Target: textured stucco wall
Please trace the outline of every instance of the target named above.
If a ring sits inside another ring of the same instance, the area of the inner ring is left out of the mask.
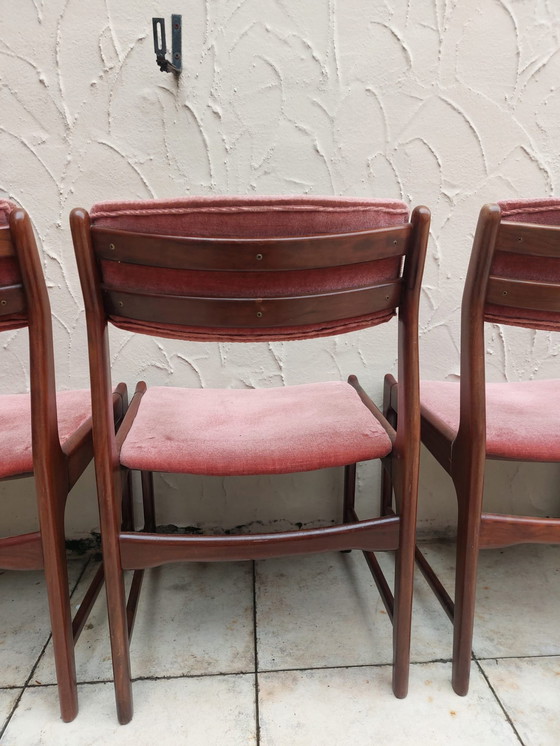
[[[0,35],[0,192],[30,210],[43,246],[45,268],[52,297],[60,387],[88,385],[83,311],[67,225],[68,210],[103,199],[163,197],[187,194],[332,194],[402,197],[411,204],[426,203],[433,211],[433,223],[422,303],[422,375],[453,380],[458,374],[458,311],[469,248],[479,208],[484,202],[515,196],[543,196],[558,192],[560,124],[560,5],[549,0],[306,0],[178,0],[148,3],[144,0],[25,0],[18,4],[2,0]],[[114,378],[191,386],[270,386],[358,374],[367,388],[378,397],[383,373],[394,367],[394,348],[383,349],[396,330],[391,326],[321,342],[240,346],[175,343],[120,333],[113,334]],[[325,472],[277,479],[231,479],[157,478],[157,488],[163,496],[160,521],[232,525],[277,519],[280,525],[334,516],[340,474]],[[497,327],[488,329],[489,376],[495,380],[556,376],[560,346],[556,336]],[[494,464],[489,473],[489,494],[493,504],[545,514],[557,513],[557,467]],[[152,49],[151,16],[183,13],[185,71],[178,82],[158,71]],[[421,490],[421,528],[443,530],[453,522],[454,504],[449,481],[426,455]],[[27,364],[24,331],[1,336],[0,387],[5,392],[25,389]],[[0,518],[1,533],[28,526],[29,481],[0,485],[0,497],[10,516]],[[72,505],[69,522],[71,534],[86,533],[97,524],[90,475]],[[361,501],[377,495],[377,470],[365,467],[360,473]]]

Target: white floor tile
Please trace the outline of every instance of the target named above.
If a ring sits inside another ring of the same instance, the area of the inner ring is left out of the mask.
[[[361,551],[348,554],[335,553],[266,561],[257,563],[257,617],[259,670],[269,670],[390,663],[392,659],[392,626]],[[418,573],[413,616],[413,632],[412,655],[414,661],[427,661],[451,656],[451,628],[432,593]],[[393,557],[387,553],[379,553],[378,558],[392,587]]]
[[[146,570],[131,645],[131,664],[133,677],[156,676],[172,676],[247,672],[254,670],[252,563],[184,563]],[[112,680],[109,639],[104,588],[77,644],[76,651],[78,681]],[[33,678],[43,683],[54,683],[52,651],[50,644]],[[81,585],[79,599],[90,576]]]
[[[135,712],[132,722],[125,726],[119,725],[116,718],[112,683],[81,685],[79,689],[80,711],[73,723],[63,723],[58,716],[58,701],[55,687],[38,687],[26,690],[7,728],[2,741],[7,746],[102,746],[189,744],[205,746],[249,746],[256,743],[254,675],[239,675],[135,682],[133,687]]]
[[[43,571],[13,571],[1,570],[0,575],[0,598],[2,633],[0,637],[0,687],[19,686],[25,683],[50,634],[50,621]],[[85,560],[70,560],[69,565],[70,588],[74,585],[84,565]]]
[[[470,697],[459,698],[449,689],[447,665],[432,663],[412,665],[410,693],[405,700],[397,700],[391,693],[391,668],[387,667],[268,673],[259,675],[259,705],[262,746],[307,746],[312,743],[326,746],[386,744],[392,746],[417,744],[434,746],[456,744],[463,746],[519,746],[519,741],[480,673],[474,673]]]
[[[560,690],[560,656],[550,658],[508,659],[480,662],[493,688],[507,711],[525,746],[557,746],[560,740],[560,709],[558,705]]]
[[[0,689],[0,733],[7,720],[22,689]]]
[[[560,632],[558,628],[558,616],[560,609],[560,597],[557,592],[560,581],[560,546],[521,545],[497,550],[485,550],[480,553],[473,648],[475,655],[482,658],[553,655],[560,654]],[[445,543],[434,543],[426,547],[426,553],[444,584],[453,597],[454,591],[454,545]]]

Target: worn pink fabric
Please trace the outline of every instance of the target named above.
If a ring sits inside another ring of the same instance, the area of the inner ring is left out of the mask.
[[[93,225],[141,232],[196,237],[241,238],[302,237],[312,235],[349,233],[402,224],[408,220],[408,209],[403,202],[331,197],[211,197],[100,204],[94,206],[90,212]],[[148,268],[111,262],[102,262],[103,283],[110,289],[212,297],[289,297],[295,295],[357,288],[399,277],[401,261],[397,258],[345,267],[268,273],[252,272],[195,271]],[[249,341],[259,339],[276,340],[328,335],[363,328],[386,321],[395,313],[385,311],[320,326],[316,324],[263,330],[233,329],[209,329],[204,327],[138,322],[118,316],[111,317],[112,322],[121,328],[148,334],[198,340]]]
[[[21,279],[17,260],[11,257],[0,257],[0,287],[7,287],[20,283]],[[26,325],[26,317],[22,314],[16,314],[8,316],[0,316],[0,331],[7,331],[20,328]],[[14,203],[0,199],[0,228],[5,227],[9,225],[9,214],[17,207]]]
[[[529,461],[555,462],[560,460],[560,379],[507,383],[487,383],[486,388],[486,408],[487,430],[486,452],[489,457]],[[459,384],[450,382],[421,381],[421,415],[438,429],[448,428],[456,434],[459,426]]]
[[[558,258],[541,257],[537,258],[518,254],[497,252],[493,261],[491,275],[503,278],[554,283],[560,283],[560,243]],[[560,200],[552,198],[533,200],[511,200],[498,202],[502,212],[502,220],[506,222],[519,222],[539,225],[560,226]],[[554,331],[560,329],[560,312],[509,308],[488,303],[485,310],[486,321]]]
[[[344,382],[327,382],[266,389],[217,389],[149,388],[144,395],[137,415],[121,450],[121,463],[129,468],[152,471],[213,475],[230,475],[290,473],[343,465],[386,456],[391,450],[391,442],[382,426],[363,404],[354,388]]]
[[[0,455],[0,478],[33,472],[30,394],[0,395],[0,436],[1,440]],[[89,389],[57,392],[57,402],[60,443],[63,445],[74,432],[91,416],[91,406]]]

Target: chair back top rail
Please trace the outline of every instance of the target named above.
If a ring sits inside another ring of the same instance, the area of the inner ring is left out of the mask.
[[[412,228],[410,223],[397,226],[353,233],[311,236],[307,237],[235,239],[187,237],[140,233],[92,226],[91,232],[94,251],[98,259],[163,268],[216,271],[283,271],[313,269],[349,265],[402,256],[406,254],[408,241]]]

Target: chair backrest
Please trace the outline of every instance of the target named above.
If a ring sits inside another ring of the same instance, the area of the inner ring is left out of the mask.
[[[497,203],[501,212],[501,220],[495,243],[486,294],[485,320],[489,321],[539,329],[560,330],[560,199],[507,201]]]
[[[86,220],[89,246],[106,316],[117,327],[148,334],[193,340],[246,341],[308,338],[342,333],[385,322],[392,317],[401,304],[405,274],[422,268],[417,228],[410,223],[406,204],[395,201],[300,197],[208,198],[96,204]]]
[[[0,201],[0,332],[28,326],[29,342],[31,417],[33,441],[34,471],[36,479],[42,479],[45,465],[58,463],[62,457],[58,428],[54,358],[50,303],[33,230],[30,219],[25,210],[7,201]]]
[[[9,216],[16,209],[16,205],[7,201],[0,201],[0,331],[16,329],[27,325],[26,298],[15,245],[9,223]]]
[[[506,201],[487,205],[481,210],[473,245],[463,296],[461,319],[461,390],[460,423],[457,441],[477,454],[479,458],[484,459],[486,426],[485,413],[485,358],[484,321],[538,329],[560,330],[560,199]]]

